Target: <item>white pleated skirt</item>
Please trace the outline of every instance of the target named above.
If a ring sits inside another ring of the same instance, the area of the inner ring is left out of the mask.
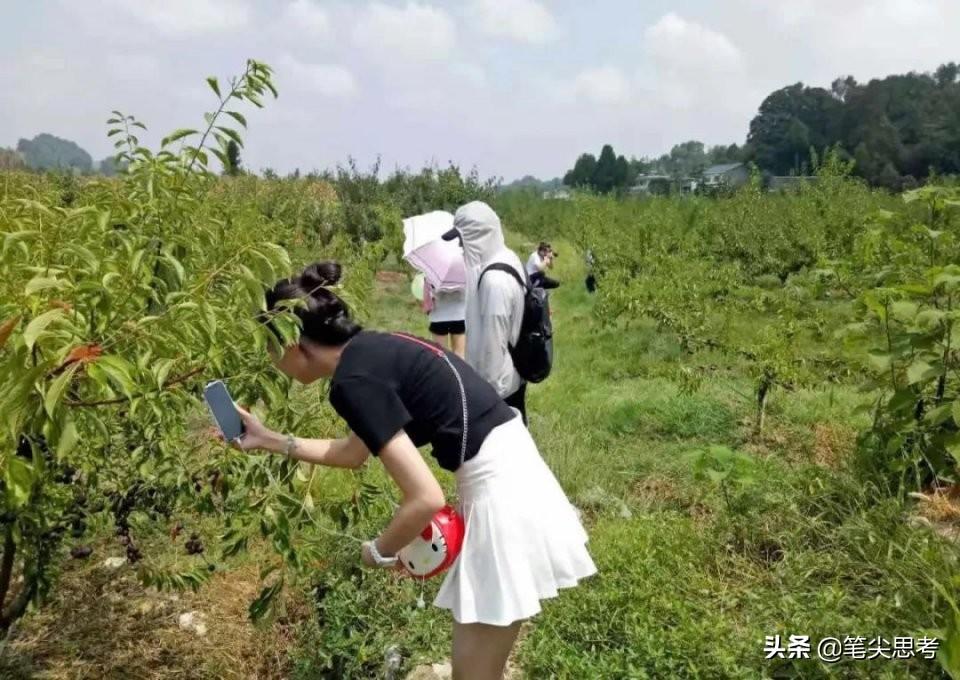
[[[541,610],[541,600],[557,596],[560,589],[575,586],[580,580],[597,572],[586,546],[588,538],[575,510],[542,457],[521,418],[518,417],[492,430],[476,456],[463,464],[456,473],[461,513],[465,520],[466,532],[461,553],[446,575],[434,604],[451,611],[456,622],[504,626],[533,616]]]

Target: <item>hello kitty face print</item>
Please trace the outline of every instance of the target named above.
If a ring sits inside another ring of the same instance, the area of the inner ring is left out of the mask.
[[[420,578],[429,578],[443,572],[452,565],[461,550],[465,529],[463,519],[452,507],[446,506],[436,514],[429,525],[422,531],[420,535],[398,553],[399,560],[403,567],[410,575]]]

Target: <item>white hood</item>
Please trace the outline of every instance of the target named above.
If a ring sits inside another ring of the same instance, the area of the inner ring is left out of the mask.
[[[490,272],[484,279],[483,295],[478,291],[481,272],[493,262],[501,262],[512,266],[522,278],[525,270],[516,254],[506,246],[499,217],[486,203],[475,201],[458,208],[454,218],[454,225],[462,238],[466,279],[466,294],[467,362],[483,377],[494,386],[502,397],[508,396],[517,390],[521,384],[506,347],[516,342],[519,336],[523,310],[523,291],[516,281],[503,272]]]
[[[505,247],[500,219],[486,203],[475,201],[465,205],[458,209],[454,217],[454,226],[462,236],[465,262],[468,268],[474,268],[481,267],[495,258]]]

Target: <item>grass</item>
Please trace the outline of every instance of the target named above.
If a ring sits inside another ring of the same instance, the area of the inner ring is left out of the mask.
[[[553,296],[557,364],[553,376],[529,392],[532,431],[546,459],[572,500],[585,511],[599,575],[548,602],[525,636],[516,658],[528,678],[942,678],[935,660],[847,661],[831,666],[812,660],[764,660],[763,642],[766,635],[855,636],[919,636],[943,625],[946,609],[933,584],[949,585],[958,567],[956,546],[931,530],[913,527],[911,509],[858,482],[848,465],[856,433],[868,424],[856,409],[863,399],[851,385],[837,384],[818,389],[774,390],[765,437],[752,436],[752,384],[742,365],[716,354],[685,357],[675,339],[647,323],[596,320],[573,247],[557,244],[563,254],[554,275],[565,283]],[[445,612],[416,609],[417,584],[357,570],[353,550],[340,545],[314,577],[289,589],[286,612],[270,626],[259,630],[246,621],[246,606],[260,588],[258,568],[268,554],[260,550],[229,565],[196,595],[184,593],[174,606],[163,596],[143,591],[127,568],[109,577],[98,565],[106,555],[97,552],[95,563],[68,562],[55,601],[25,619],[0,663],[2,677],[245,677],[350,678],[377,677],[385,648],[397,645],[407,668],[448,656],[450,623]],[[695,480],[684,455],[715,443],[750,453],[756,464],[754,484],[733,487],[729,506],[717,486]],[[374,329],[426,332],[427,324],[402,274],[388,270],[378,275],[378,295],[367,324]],[[205,639],[178,631],[175,613],[199,608],[208,613],[209,634]],[[346,472],[322,477],[327,493],[347,495],[353,482]],[[937,506],[936,521],[957,524],[957,514]],[[378,515],[356,531],[374,531],[387,517]],[[512,245],[523,255],[534,245],[513,237]],[[387,483],[375,462],[366,477]],[[453,490],[450,475],[438,472],[446,489]],[[425,584],[428,602],[440,581]]]

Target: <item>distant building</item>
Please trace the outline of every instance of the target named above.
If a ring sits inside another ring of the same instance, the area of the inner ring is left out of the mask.
[[[772,191],[783,191],[796,189],[803,185],[815,183],[818,179],[816,176],[770,176],[768,183],[768,188]]]
[[[545,191],[541,194],[543,199],[552,200],[569,200],[572,198],[572,194],[570,190],[566,188],[560,188],[552,190]]]
[[[673,178],[667,175],[639,175],[636,179],[635,183],[628,191],[629,194],[636,195],[664,195],[669,193],[673,184]]]
[[[731,163],[711,166],[704,171],[704,177],[703,186],[706,188],[714,188],[725,187],[736,188],[742,186],[748,182],[750,177],[750,172],[746,165],[742,163]]]

